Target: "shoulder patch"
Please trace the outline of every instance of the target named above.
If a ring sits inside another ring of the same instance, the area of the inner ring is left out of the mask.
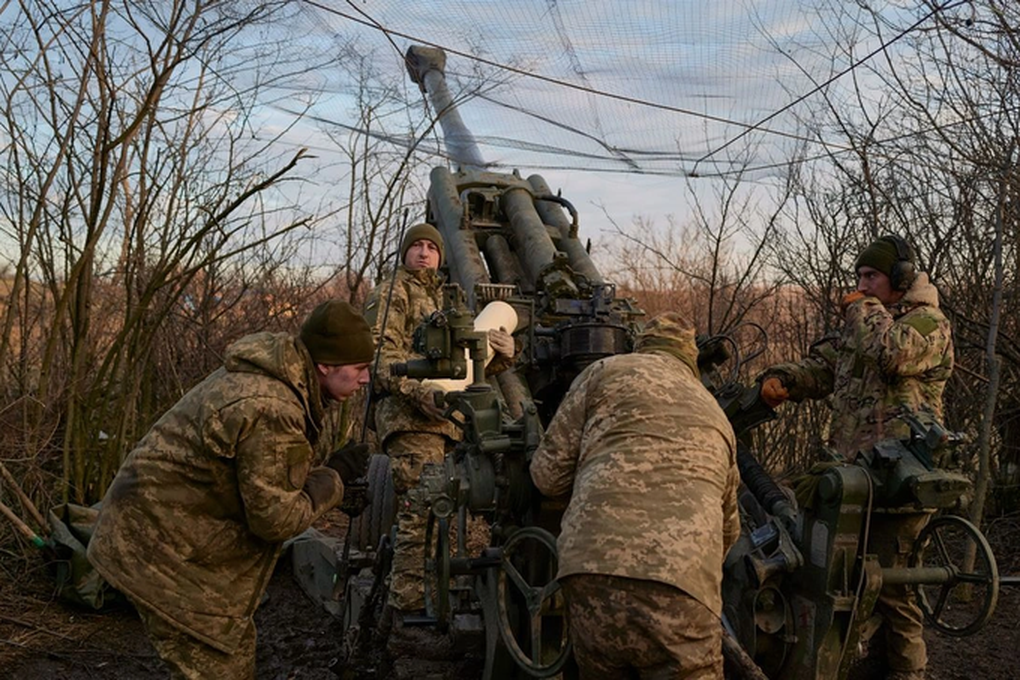
[[[927,336],[938,328],[938,322],[929,316],[920,315],[903,320],[903,323],[915,330],[923,336]]]

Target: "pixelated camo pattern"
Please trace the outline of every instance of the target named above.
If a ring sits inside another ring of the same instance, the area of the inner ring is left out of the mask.
[[[720,588],[724,556],[740,532],[736,498],[738,481],[733,430],[721,409],[687,364],[672,353],[654,352],[614,356],[595,362],[579,375],[557,411],[531,463],[531,474],[539,490],[550,497],[571,493],[558,540],[559,576],[594,573],[657,581],[682,589],[717,614],[721,611]]]
[[[370,293],[365,303],[364,314],[373,331],[373,336],[379,346],[378,368],[373,377],[373,390],[376,401],[374,422],[379,440],[384,443],[395,433],[420,432],[439,434],[458,439],[461,432],[450,421],[432,419],[417,406],[428,391],[419,380],[391,375],[390,366],[420,357],[413,352],[413,333],[422,321],[442,307],[442,280],[434,270],[411,271],[400,265],[394,278],[388,274]]]
[[[344,487],[336,471],[313,466],[313,447],[322,419],[322,403],[310,358],[300,343],[287,334],[260,333],[242,338],[227,349],[224,366],[207,377],[159,419],[123,463],[107,492],[88,551],[89,559],[105,578],[134,601],[146,605],[176,627],[223,652],[231,653],[241,642],[276,563],[282,542],[306,530],[317,517],[341,501]],[[309,484],[317,488],[313,502]]]

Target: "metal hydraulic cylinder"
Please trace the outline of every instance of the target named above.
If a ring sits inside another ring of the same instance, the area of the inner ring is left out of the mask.
[[[566,269],[565,264],[556,249],[541,218],[536,211],[531,193],[525,189],[509,189],[503,193],[501,200],[502,207],[511,225],[512,233],[511,239],[525,269],[525,273],[531,283],[553,295],[576,296],[579,291]]]
[[[463,206],[458,194],[455,176],[443,167],[435,167],[430,174],[431,183],[429,193],[429,200],[433,218],[444,240],[447,253],[446,257],[452,280],[460,285],[464,291],[470,308],[475,310],[475,285],[481,283],[490,283],[490,278],[477,244],[472,230],[461,228],[464,217]]]
[[[557,229],[561,235],[559,241],[559,249],[567,254],[569,263],[573,271],[587,279],[591,284],[596,285],[604,283],[603,278],[576,234],[571,224],[564,215],[562,207],[558,204],[550,201],[536,200],[535,207],[542,221],[546,224],[551,225]],[[528,177],[529,184],[533,187],[536,196],[551,196],[552,192],[543,177],[536,174]]]

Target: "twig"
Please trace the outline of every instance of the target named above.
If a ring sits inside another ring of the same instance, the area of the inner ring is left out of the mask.
[[[44,649],[40,650],[25,644],[10,640],[4,639],[0,639],[0,643],[4,643],[10,645],[35,652],[41,652],[53,658],[75,664],[79,664],[82,663],[67,656]]]
[[[44,533],[49,534],[51,529],[47,521],[42,515],[1,460],[0,462],[0,472],[6,481],[11,485],[19,499],[23,507],[33,518]]]
[[[45,548],[45,541],[39,536],[26,524],[6,505],[0,501],[0,514],[3,514],[12,524],[21,533],[38,548]]]
[[[106,654],[119,658],[126,658],[148,660],[153,660],[157,658],[157,655],[152,653],[138,653],[120,652],[80,639],[50,630],[28,621],[0,614],[0,620],[1,620],[35,630],[91,649],[91,651]],[[309,633],[313,633],[316,631],[304,631]]]
[[[42,627],[36,624],[13,617],[0,614],[0,620],[1,620],[28,628],[60,638],[72,642],[79,642],[74,638]]]

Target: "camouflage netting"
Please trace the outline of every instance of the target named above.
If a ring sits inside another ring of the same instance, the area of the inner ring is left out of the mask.
[[[561,169],[710,177],[731,174],[744,162],[760,175],[784,166],[801,146],[808,157],[843,147],[839,140],[821,141],[801,124],[810,108],[822,106],[821,89],[838,102],[848,96],[855,79],[848,74],[859,61],[867,65],[853,72],[859,80],[869,68],[883,69],[884,57],[873,52],[884,45],[893,49],[906,37],[933,22],[922,3],[883,2],[872,7],[886,23],[877,32],[873,16],[851,3],[811,0],[704,2],[689,0],[539,0],[440,2],[375,1],[364,3],[302,3],[289,22],[279,22],[275,37],[292,36],[295,48],[316,55],[322,65],[285,84],[291,94],[277,102],[280,111],[297,112],[307,103],[320,122],[359,127],[351,118],[352,60],[362,59],[374,73],[396,75],[395,88],[403,88],[407,121],[423,118],[423,99],[403,72],[402,55],[412,43],[442,47],[447,53],[447,76],[460,101],[466,124],[477,135],[485,161],[495,168]],[[393,141],[408,133],[397,118],[374,128],[372,133]],[[442,155],[442,145],[434,141],[427,150]]]

